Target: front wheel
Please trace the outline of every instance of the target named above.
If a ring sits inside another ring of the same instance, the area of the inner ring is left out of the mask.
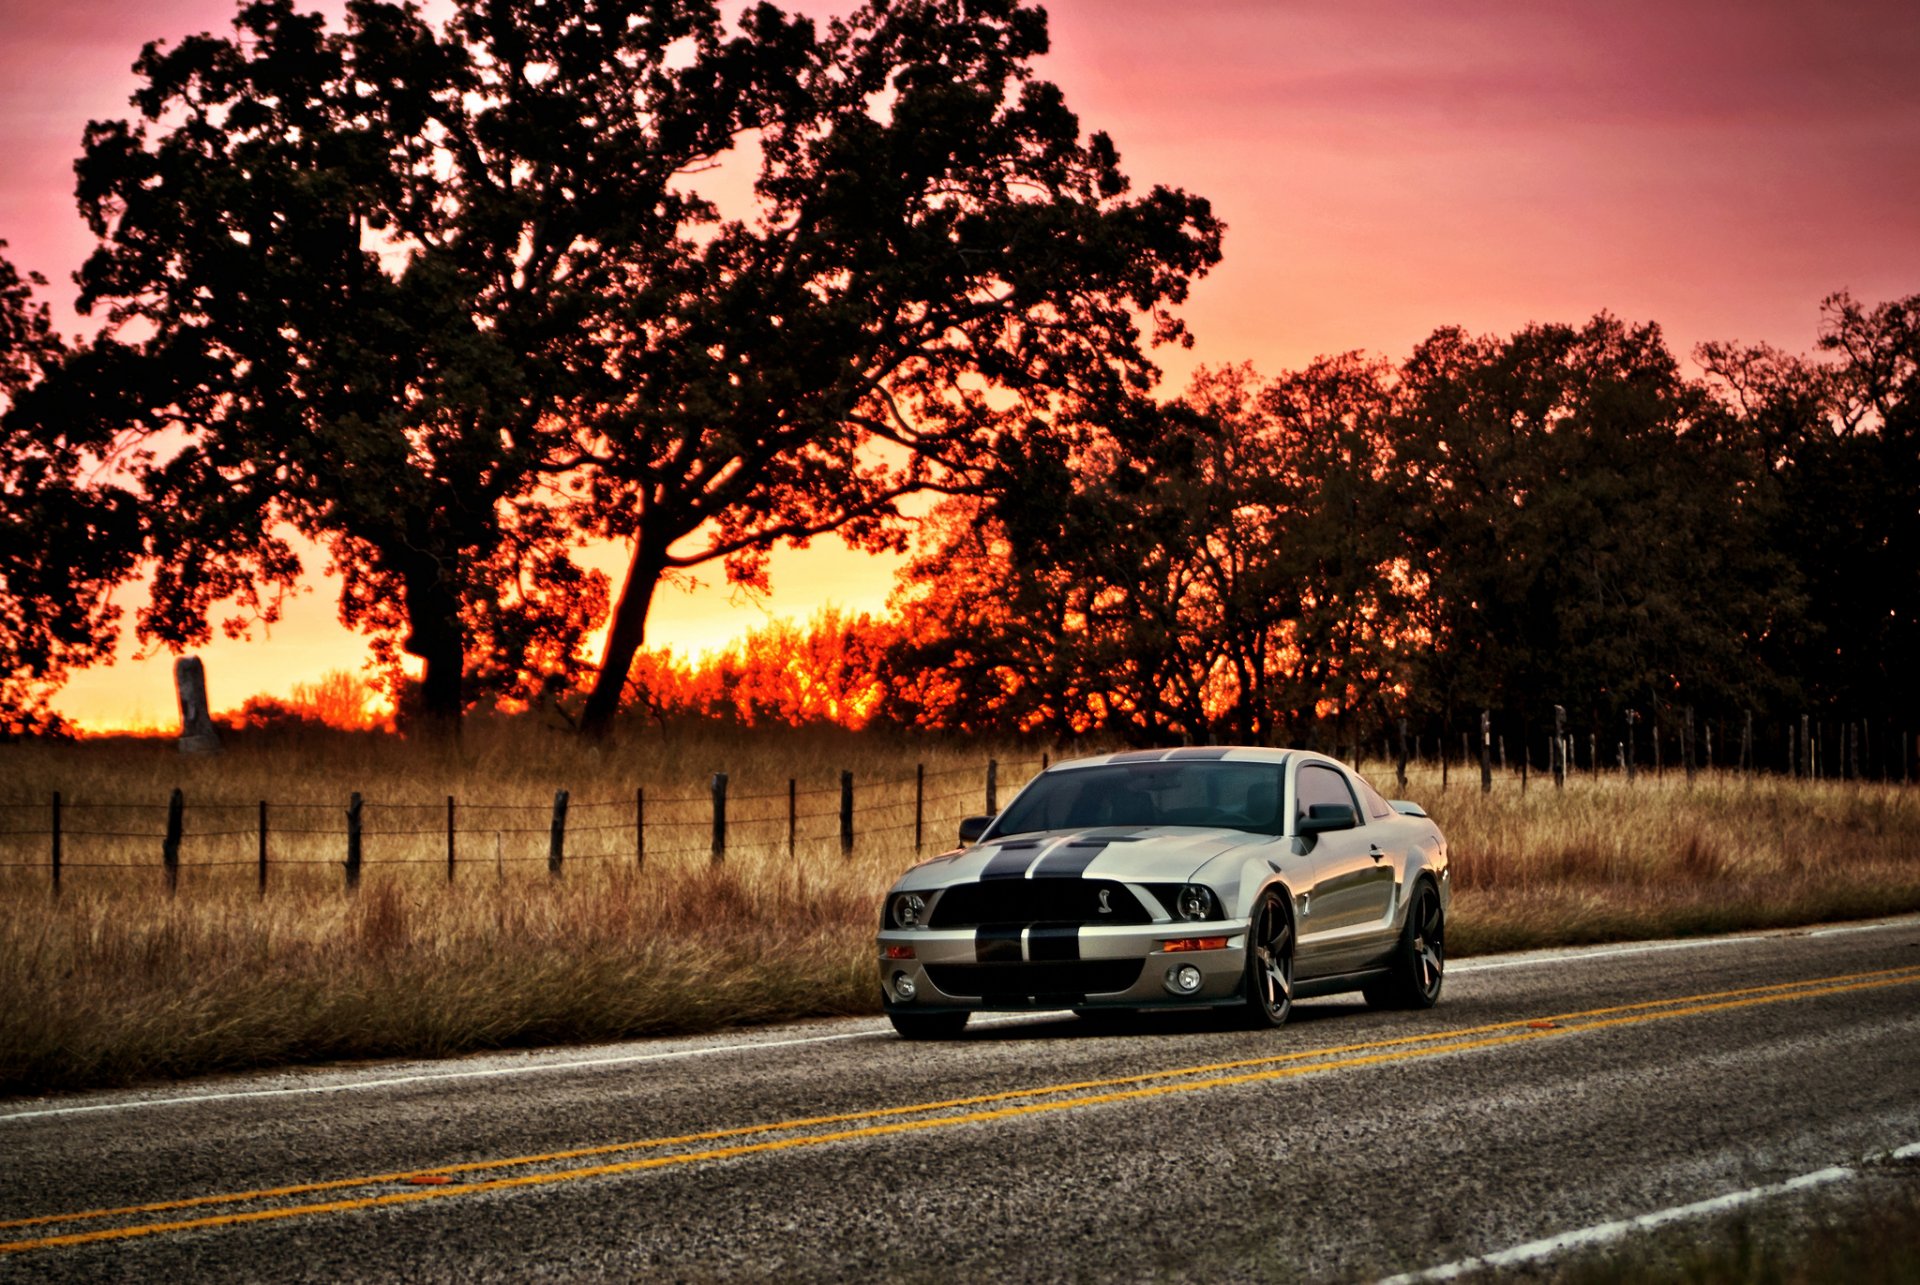
[[[1261,895],[1250,921],[1247,948],[1244,1006],[1241,1015],[1245,1024],[1255,1029],[1278,1028],[1287,1020],[1292,1004],[1295,936],[1290,908],[1284,896],[1270,889]]]
[[[1423,880],[1418,887],[1387,976],[1364,987],[1363,993],[1368,1003],[1375,1008],[1422,1009],[1434,1007],[1442,988],[1445,957],[1445,921],[1438,892],[1431,883]]]
[[[909,1040],[940,1040],[954,1038],[964,1029],[970,1015],[967,1011],[923,1013],[889,1011],[887,1016],[900,1036]]]

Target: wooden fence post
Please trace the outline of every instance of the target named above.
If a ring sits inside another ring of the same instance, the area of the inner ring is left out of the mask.
[[[1683,760],[1686,779],[1689,789],[1694,785],[1696,767],[1695,746],[1695,731],[1694,708],[1690,705],[1685,707],[1682,737]]]
[[[1404,794],[1407,782],[1408,746],[1408,720],[1402,717],[1397,719],[1398,742],[1397,746],[1396,777],[1399,790]]]
[[[556,790],[550,831],[549,854],[549,872],[551,877],[557,878],[561,875],[564,856],[565,825],[570,795],[567,789]]]
[[[986,812],[988,816],[997,815],[998,810],[997,801],[997,760],[990,759],[987,767],[986,780]]]
[[[843,770],[840,779],[840,842],[843,856],[851,856],[854,846],[853,790],[854,780],[852,771]]]
[[[345,864],[345,880],[348,891],[357,889],[360,880],[362,860],[362,817],[363,801],[360,793],[352,791],[347,815],[347,854]]]
[[[1810,780],[1814,778],[1814,770],[1812,748],[1809,734],[1810,720],[1808,715],[1804,713],[1800,716],[1799,735],[1800,771],[1795,775],[1801,775]]]
[[[1481,788],[1483,794],[1490,794],[1492,782],[1491,739],[1491,722],[1490,711],[1483,709],[1480,716],[1480,754]]]
[[[454,884],[456,868],[456,805],[455,796],[449,794],[446,798],[446,841],[447,863],[446,877],[449,885]]]
[[[53,791],[51,801],[51,840],[50,861],[51,895],[57,899],[61,892],[62,864],[62,792]]]
[[[261,799],[258,803],[257,892],[263,898],[267,891],[268,875],[268,836],[269,830],[267,801]]]
[[[1626,711],[1627,736],[1623,754],[1627,781],[1630,786],[1635,780],[1635,762],[1636,758],[1635,729],[1640,717],[1637,710],[1630,709]]]
[[[1566,770],[1566,711],[1563,705],[1553,705],[1555,734],[1554,753],[1551,765],[1556,790],[1564,789]]]
[[[170,794],[166,834],[163,840],[162,858],[167,887],[170,894],[176,893],[179,879],[180,851],[183,827],[184,798],[182,789],[175,787]]]
[[[718,864],[724,860],[726,841],[726,804],[728,777],[727,773],[714,773],[711,779],[710,786],[712,802],[712,824],[711,863]]]
[[[916,785],[914,831],[914,848],[916,855],[921,851],[923,843],[924,807],[924,790],[925,772],[924,763],[918,763],[916,767]]]

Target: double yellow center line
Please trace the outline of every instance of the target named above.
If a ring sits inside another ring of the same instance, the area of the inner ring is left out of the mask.
[[[1177,1068],[1122,1077],[1076,1081],[905,1105],[380,1174],[1,1221],[0,1233],[32,1229],[46,1233],[0,1242],[1,1254],[424,1202],[523,1187],[542,1186],[669,1167],[1071,1110],[1104,1104],[1210,1090],[1554,1038],[1592,1031],[1919,982],[1918,965],[1541,1016],[1383,1040]]]

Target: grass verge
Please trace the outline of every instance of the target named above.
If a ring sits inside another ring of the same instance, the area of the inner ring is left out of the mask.
[[[662,737],[605,751],[482,729],[458,747],[425,750],[384,739],[320,738],[236,748],[220,759],[182,761],[167,742],[3,748],[0,771],[13,800],[162,798],[177,783],[200,799],[305,798],[330,808],[356,789],[376,800],[431,802],[439,796],[539,804],[565,785],[579,798],[630,798],[636,781],[658,796],[695,798],[712,770],[730,770],[742,824],[784,830],[785,782],[834,783],[842,766],[893,791],[863,786],[862,841],[849,859],[815,826],[789,851],[766,837],[734,847],[718,868],[701,852],[581,862],[548,879],[540,834],[500,835],[448,885],[433,835],[370,837],[367,876],[355,895],[342,892],[337,864],[277,865],[263,898],[244,859],[220,865],[223,841],[245,852],[246,835],[193,838],[178,896],[165,895],[145,840],[71,839],[81,858],[137,849],[147,864],[133,871],[75,864],[57,901],[41,867],[0,868],[0,1094],[21,1094],[322,1060],[416,1056],[701,1031],[748,1023],[878,1011],[871,946],[881,892],[911,857],[912,796],[897,785],[925,761],[932,779],[961,781],[927,809],[930,851],[978,803],[975,771],[993,751],[983,747],[771,732],[742,737]],[[1560,791],[1503,777],[1489,796],[1417,772],[1404,793],[1425,803],[1448,833],[1455,867],[1452,953],[1719,932],[1920,910],[1920,789],[1704,776],[1699,780],[1579,778]],[[1038,763],[1005,771],[1024,751],[1001,751],[1003,801]]]

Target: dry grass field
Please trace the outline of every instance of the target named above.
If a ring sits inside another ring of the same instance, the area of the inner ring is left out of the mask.
[[[878,1011],[870,954],[880,892],[913,855],[915,767],[925,767],[926,853],[945,848],[959,818],[983,809],[985,761],[997,757],[1002,801],[1040,765],[1032,749],[829,732],[662,732],[597,750],[537,728],[478,725],[455,747],[342,734],[232,742],[220,757],[182,759],[167,740],[0,746],[0,1093],[15,1094],[294,1062],[419,1055],[690,1031],[808,1016]],[[1457,773],[1444,793],[1436,770],[1416,770],[1405,793],[1428,806],[1452,840],[1457,892],[1449,935],[1452,953],[1785,925],[1920,909],[1920,788],[1704,775],[1690,789],[1680,775],[1570,779],[1565,790],[1502,775],[1488,797]],[[168,895],[159,863],[168,792],[178,787],[188,803],[178,893]],[[351,791],[366,798],[363,881],[352,895],[343,889],[344,811]],[[728,856],[711,863],[709,778],[730,774]],[[547,872],[549,814],[558,788],[571,791],[566,862],[558,879]],[[851,858],[840,852],[837,811],[841,770],[855,773],[857,836]],[[49,894],[49,796],[62,792],[62,889]],[[270,801],[268,889],[257,892],[257,808]],[[448,882],[445,796],[456,797],[458,865]],[[640,863],[634,835],[635,788],[646,790],[646,854]],[[798,791],[793,854],[787,848],[789,780]]]

